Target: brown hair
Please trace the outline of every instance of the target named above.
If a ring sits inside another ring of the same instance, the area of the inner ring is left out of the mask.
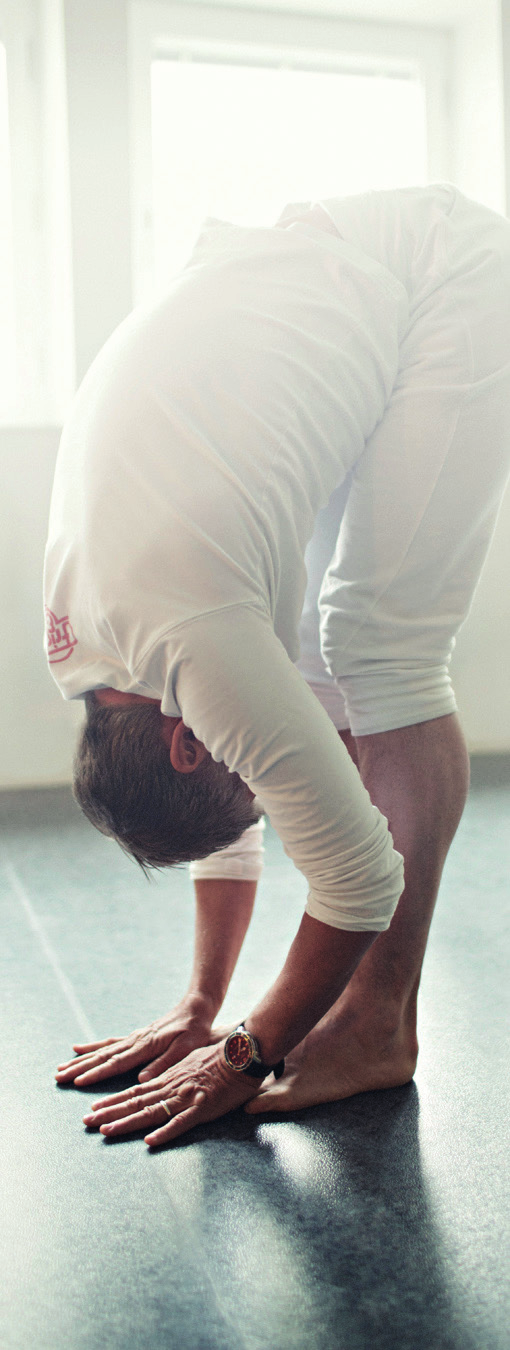
[[[260,810],[241,788],[240,780],[224,764],[215,762],[209,757],[192,773],[186,774],[173,770],[168,749],[161,736],[161,711],[157,704],[109,706],[98,703],[93,692],[85,694],[87,718],[81,730],[73,765],[73,796],[90,822],[104,834],[116,840],[125,853],[134,858],[149,879],[148,867],[158,869],[206,857],[234,842],[260,818]]]

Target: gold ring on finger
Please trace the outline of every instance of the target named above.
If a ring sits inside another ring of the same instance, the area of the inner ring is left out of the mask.
[[[169,1109],[168,1103],[162,1100],[161,1104],[167,1115],[171,1120],[172,1116],[172,1115]]]

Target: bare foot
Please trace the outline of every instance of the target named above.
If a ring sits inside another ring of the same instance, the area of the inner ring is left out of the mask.
[[[246,1113],[281,1112],[297,1110],[320,1103],[337,1101],[362,1092],[400,1086],[410,1081],[415,1071],[418,1051],[416,1035],[400,1026],[396,1031],[382,1035],[380,1028],[363,1027],[361,1017],[336,1005],[286,1058],[285,1073],[277,1083],[272,1076],[267,1079],[256,1096],[245,1107]]]

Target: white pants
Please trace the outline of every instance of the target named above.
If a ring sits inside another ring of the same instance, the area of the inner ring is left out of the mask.
[[[349,728],[358,736],[424,722],[457,710],[448,670],[457,631],[466,619],[489,546],[510,469],[510,222],[456,193],[445,223],[445,274],[426,300],[411,310],[411,323],[402,345],[400,370],[386,412],[347,479],[334,492],[327,507],[319,514],[306,557],[308,583],[300,629],[301,655],[298,667],[339,729]],[[261,826],[255,826],[232,848],[191,866],[191,875],[243,875],[242,848],[251,849],[247,879],[256,879],[262,867]],[[229,873],[229,853],[238,870]]]
[[[400,371],[384,415],[347,480],[332,498],[309,548],[309,584],[303,617],[300,669],[317,693],[328,688],[334,723],[363,735],[419,723],[456,710],[448,669],[457,631],[466,619],[494,529],[510,467],[510,222],[455,192],[444,220],[444,275],[422,304],[411,305],[411,322],[400,351]],[[319,598],[320,578],[329,548],[331,561]],[[335,693],[338,686],[345,699],[343,715]],[[325,683],[325,662],[334,681]]]

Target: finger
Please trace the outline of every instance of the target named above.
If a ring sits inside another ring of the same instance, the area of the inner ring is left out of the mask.
[[[73,1050],[80,1055],[90,1053],[98,1050],[119,1040],[125,1039],[126,1038],[112,1037],[92,1043],[84,1044],[73,1044]]]
[[[168,1116],[160,1098],[158,1102],[141,1110],[136,1113],[100,1126],[100,1132],[108,1138],[159,1125],[168,1120]]]
[[[162,1102],[161,1090],[148,1094],[137,1094],[127,1097],[123,1100],[112,1103],[112,1099],[107,1099],[107,1104],[96,1110],[92,1110],[83,1117],[83,1122],[88,1126],[99,1127],[103,1124],[107,1124],[130,1115],[139,1113],[148,1107]]]
[[[96,1111],[132,1099],[133,1097],[150,1096],[157,1092],[158,1099],[161,1100],[166,1090],[168,1096],[171,1096],[171,1087],[165,1084],[158,1087],[155,1082],[145,1086],[135,1085],[116,1094],[112,1094],[92,1104],[91,1110]]]
[[[69,1065],[62,1068],[58,1068],[55,1074],[57,1081],[61,1083],[74,1081],[79,1074],[84,1073],[88,1070],[93,1068],[96,1063],[103,1063],[103,1060],[99,1061],[91,1060],[86,1059],[84,1062],[78,1060],[73,1062]]]
[[[110,1046],[100,1051],[78,1056],[64,1064],[59,1065],[57,1069],[57,1076],[64,1074],[68,1077],[74,1077],[77,1073],[102,1064],[112,1059],[112,1055]],[[124,1042],[115,1042],[119,1047],[119,1051],[124,1046]]]
[[[161,1127],[153,1131],[144,1137],[144,1142],[152,1146],[156,1146],[168,1142],[182,1134],[196,1125],[202,1123],[202,1116],[199,1108],[195,1105],[186,1110],[182,1111]]]
[[[115,1045],[119,1051],[128,1050],[137,1045],[141,1050],[147,1048],[146,1043],[141,1039],[144,1035],[143,1030],[135,1030],[131,1035],[120,1038],[108,1038],[103,1041],[85,1046],[75,1046],[76,1054],[75,1058],[62,1063],[57,1066],[59,1071],[78,1066],[86,1061],[91,1064],[103,1062],[110,1057],[110,1046]]]
[[[74,1080],[77,1085],[84,1086],[118,1074],[126,1072],[137,1065],[144,1056],[140,1046],[108,1056],[107,1060],[102,1060],[98,1065],[86,1066]]]
[[[93,1063],[96,1058],[102,1057],[103,1058],[112,1052],[109,1050],[104,1050],[101,1057],[99,1052],[91,1052],[81,1055],[76,1055],[71,1059],[67,1061],[59,1063],[57,1067],[60,1070],[64,1070],[68,1068],[72,1068],[87,1063]]]
[[[101,1058],[97,1057],[87,1057],[83,1060],[76,1060],[66,1067],[57,1069],[55,1076],[58,1082],[63,1083],[71,1081],[76,1081],[85,1074],[101,1068],[104,1065],[111,1062],[113,1057],[103,1054]]]

